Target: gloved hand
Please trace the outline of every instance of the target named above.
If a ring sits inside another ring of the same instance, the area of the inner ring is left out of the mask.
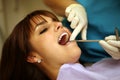
[[[99,42],[100,44],[108,54],[112,56],[112,58],[118,60],[116,59],[120,59],[120,41],[116,41],[116,36],[110,35],[112,36],[105,37],[105,40],[100,40]],[[119,38],[120,38],[120,37],[119,36]]]
[[[85,9],[82,5],[78,4],[72,4],[70,5],[66,8],[65,13],[67,17],[67,19],[70,23],[71,21],[71,25],[70,25],[72,29],[73,27],[74,31],[73,31],[71,36],[70,39],[70,40],[74,40],[79,33],[81,32],[81,35],[82,39],[86,40],[87,28],[88,21],[87,20],[87,15]]]

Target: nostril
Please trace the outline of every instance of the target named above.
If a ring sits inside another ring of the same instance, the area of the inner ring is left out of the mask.
[[[57,30],[59,30],[61,26],[59,26],[58,25]]]
[[[62,29],[62,23],[58,22],[57,22],[55,30],[58,31],[61,27]]]

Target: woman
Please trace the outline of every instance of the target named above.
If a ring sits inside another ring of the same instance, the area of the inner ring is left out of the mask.
[[[98,40],[104,40],[97,43],[78,43],[78,44],[82,51],[82,54],[80,60],[81,61],[84,63],[91,63],[96,62],[104,58],[112,57],[112,58],[116,59],[120,59],[120,56],[118,56],[120,52],[120,50],[117,50],[120,48],[120,41],[105,41],[108,39],[112,39],[114,34],[114,30],[116,26],[120,30],[120,10],[120,0],[83,0],[60,0],[62,1],[56,0],[43,0],[45,4],[49,6],[55,13],[65,18],[62,23],[73,31],[71,35],[70,40],[79,39]],[[118,43],[119,45],[117,45]],[[120,36],[120,33],[119,34]]]
[[[3,47],[1,63],[0,74],[1,78],[0,80],[47,80],[52,79],[50,80],[55,80],[57,76],[58,70],[62,64],[67,63],[73,63],[77,62],[81,52],[80,51],[79,47],[77,46],[76,42],[70,42],[68,41],[71,34],[68,29],[62,26],[61,21],[60,23],[56,16],[51,13],[47,11],[39,10],[41,11],[36,11],[28,15],[19,23],[16,26],[9,37],[7,39]]]
[[[13,31],[6,41],[3,47],[2,57],[1,61],[0,72],[0,80],[57,80],[79,80],[77,79],[86,80],[110,80],[110,79],[114,80],[118,80],[120,79],[119,74],[120,76],[120,72],[118,72],[120,69],[120,61],[109,59],[104,60],[91,66],[86,68],[81,65],[78,61],[81,54],[81,51],[76,42],[70,42],[69,39],[71,34],[69,30],[66,28],[62,26],[61,22],[51,13],[47,11],[41,10],[39,11],[35,11],[25,17],[21,22],[17,24]]]

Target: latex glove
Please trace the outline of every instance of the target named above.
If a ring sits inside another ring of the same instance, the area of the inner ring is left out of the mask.
[[[71,36],[70,39],[70,40],[74,40],[79,33],[81,32],[81,35],[82,39],[86,40],[87,30],[87,23],[88,23],[87,19],[87,15],[85,9],[82,5],[78,4],[72,4],[66,8],[65,13],[67,17],[67,19],[70,23],[71,21],[71,25],[70,25],[72,29],[74,29],[74,31],[73,31]]]
[[[120,59],[120,41],[116,41],[116,36],[112,36],[112,35],[104,38],[106,39],[104,40],[99,41],[100,44],[108,54],[112,56],[113,59]],[[119,36],[119,38],[120,38],[120,37]]]

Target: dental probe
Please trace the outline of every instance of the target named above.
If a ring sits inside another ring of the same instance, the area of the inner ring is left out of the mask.
[[[119,37],[119,31],[117,27],[115,28],[116,40],[119,41],[120,40]],[[119,50],[120,52],[120,49],[118,49]]]
[[[119,41],[120,40],[119,37],[119,32],[117,27],[115,28],[116,40]]]
[[[99,42],[101,40],[71,40],[70,42],[74,41],[77,42]],[[117,26],[115,29],[116,40],[119,41],[120,40],[119,37],[119,32]]]
[[[71,40],[72,43],[72,41],[81,42],[99,42],[101,40]]]

